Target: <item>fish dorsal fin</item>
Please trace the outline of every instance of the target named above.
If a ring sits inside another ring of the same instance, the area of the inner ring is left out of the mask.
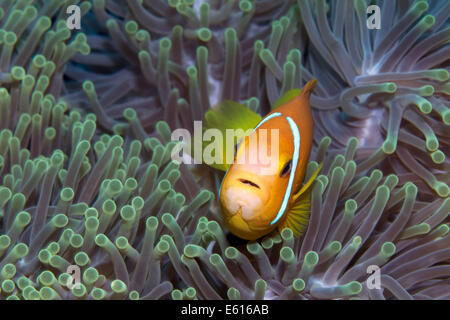
[[[314,172],[310,178],[297,193],[293,195],[294,204],[286,214],[286,217],[283,221],[278,227],[279,232],[285,228],[290,228],[293,232],[295,237],[297,237],[303,234],[308,226],[311,208],[311,187],[321,169],[322,165],[321,163]]]
[[[257,125],[261,120],[261,116],[239,103],[229,100],[225,100],[209,109],[205,114],[205,122],[203,126],[203,130],[212,129],[217,129],[221,132],[223,139],[223,146],[222,150],[219,150],[221,159],[218,163],[211,164],[211,166],[222,171],[226,171],[230,165],[226,163],[225,159],[227,143],[227,137],[226,130],[231,128],[235,132],[240,129],[244,132],[257,126]],[[237,135],[232,143],[233,147],[241,139],[246,135]],[[212,142],[207,141],[203,143],[204,147]]]
[[[281,97],[277,100],[275,102],[272,107],[272,110],[277,108],[282,105],[287,103],[293,99],[301,94],[309,96],[315,87],[317,83],[317,79],[313,79],[309,81],[308,81],[303,88],[304,89],[291,89],[285,92],[282,97]]]
[[[299,95],[301,91],[301,89],[291,89],[284,93],[283,96],[276,100],[272,106],[272,110],[277,108],[282,105],[290,101]]]

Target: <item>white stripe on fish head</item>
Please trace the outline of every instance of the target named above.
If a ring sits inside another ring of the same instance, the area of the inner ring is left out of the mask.
[[[294,150],[293,154],[292,165],[288,185],[286,189],[282,204],[278,213],[274,220],[269,224],[271,225],[275,224],[283,215],[286,209],[291,193],[296,171],[298,165],[300,146],[300,133],[297,125],[291,117],[287,116],[286,119],[288,121],[291,131],[293,135],[294,145]]]

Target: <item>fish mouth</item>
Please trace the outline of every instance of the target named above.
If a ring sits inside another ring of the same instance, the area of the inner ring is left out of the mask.
[[[237,209],[233,211],[229,211],[231,214],[231,216],[242,216],[242,205],[241,203]]]
[[[240,182],[247,185],[260,189],[262,189],[257,184],[247,179],[239,179]]]
[[[229,216],[235,216],[237,215],[242,216],[243,219],[247,221],[255,218],[262,209],[264,205],[260,195],[261,191],[260,187],[255,184],[255,186],[251,186],[247,183],[239,182],[239,185],[235,184],[235,185],[222,191],[221,204]]]

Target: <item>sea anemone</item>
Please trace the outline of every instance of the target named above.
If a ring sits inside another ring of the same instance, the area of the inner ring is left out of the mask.
[[[317,136],[330,135],[332,146],[341,147],[351,135],[359,139],[356,161],[362,161],[360,171],[378,166],[397,174],[402,184],[408,181],[416,183],[419,187],[421,195],[445,197],[449,196],[448,179],[448,161],[445,156],[448,151],[448,109],[445,98],[449,93],[449,72],[444,67],[449,60],[447,43],[450,33],[448,18],[449,4],[445,1],[429,3],[425,1],[405,2],[383,2],[381,9],[381,30],[368,30],[366,23],[367,2],[363,1],[339,1],[330,6],[328,20],[325,1],[314,2],[303,0],[298,2],[303,24],[308,34],[311,43],[306,65],[319,80],[319,97],[312,97],[312,105],[321,112],[316,112]]]
[[[378,1],[244,0],[130,0],[125,2],[112,0],[3,0],[0,5],[0,293],[2,299],[436,299],[449,299],[450,254],[449,221],[449,130],[449,3],[445,1],[382,1],[380,29],[368,30],[366,8]],[[305,235],[295,239],[290,228],[249,243],[234,243],[223,224],[217,202],[215,182],[220,174],[204,165],[188,166],[171,160],[171,154],[178,142],[170,140],[172,130],[178,128],[193,130],[193,121],[202,120],[206,110],[226,98],[240,102],[264,116],[276,100],[291,88],[298,88],[314,77],[319,83],[311,99],[315,122],[315,142],[306,178],[323,162],[321,173],[313,185],[310,223]],[[66,24],[68,6],[80,5],[82,30],[69,30]],[[377,273],[380,281],[370,282]]]
[[[447,263],[449,255],[449,228],[446,222],[450,208],[450,201],[441,199],[429,203],[417,200],[418,188],[411,181],[401,186],[395,174],[384,175],[379,169],[372,170],[369,175],[356,177],[357,165],[354,159],[357,139],[352,137],[346,147],[346,152],[335,157],[334,164],[318,177],[312,192],[312,209],[310,225],[304,237],[295,239],[291,230],[287,229],[241,247],[230,246],[218,224],[212,221],[207,224],[207,229],[218,243],[209,250],[205,249],[207,244],[187,244],[180,259],[188,268],[192,276],[189,285],[196,288],[199,298],[214,299],[226,298],[233,299],[336,299],[348,298],[369,299],[447,299],[448,283],[437,280],[448,278],[450,269]],[[378,268],[381,276],[379,287],[370,285],[371,268]],[[308,168],[309,175],[317,168],[318,162],[312,161]],[[324,138],[321,147],[328,143],[329,138]],[[182,297],[179,291],[171,296]]]

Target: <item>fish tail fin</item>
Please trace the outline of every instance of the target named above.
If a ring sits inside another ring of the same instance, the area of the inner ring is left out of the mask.
[[[297,193],[294,196],[293,194],[294,204],[291,209],[287,212],[286,217],[280,224],[277,229],[281,232],[286,227],[290,228],[293,232],[295,237],[303,235],[309,223],[310,214],[311,210],[311,193],[312,189],[311,187],[322,167],[322,163],[318,165],[318,166],[309,179]]]
[[[242,138],[245,137],[246,132],[254,128],[261,120],[261,116],[243,105],[233,101],[228,100],[224,100],[211,108],[205,113],[203,126],[204,130],[211,129],[217,129],[222,133],[223,141],[223,148],[219,147],[214,151],[219,153],[219,161],[208,165],[212,167],[223,171],[227,171],[230,165],[229,161],[234,155],[234,145]],[[229,141],[226,139],[230,139],[226,133],[228,129],[234,130],[234,136],[230,138],[234,141]],[[211,143],[210,141],[203,141],[203,151]],[[231,150],[226,147],[233,146]]]
[[[311,79],[311,80],[307,82],[303,88],[300,93],[301,96],[306,96],[304,97],[309,98],[310,95],[314,89],[317,83],[317,79]]]

